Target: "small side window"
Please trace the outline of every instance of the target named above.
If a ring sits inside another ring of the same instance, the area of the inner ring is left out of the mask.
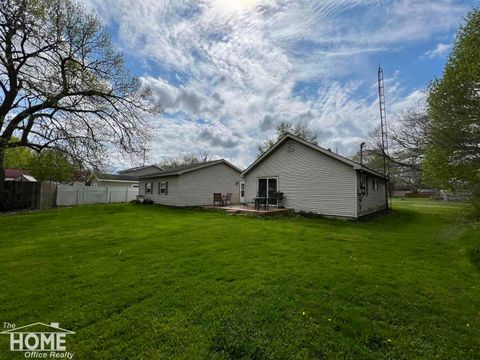
[[[159,194],[163,195],[166,194],[166,182],[161,182],[160,181],[158,190]]]
[[[162,195],[167,195],[168,193],[168,182],[160,182],[159,184],[158,193]]]
[[[145,194],[150,194],[152,193],[153,183],[149,182],[148,181],[145,185]]]

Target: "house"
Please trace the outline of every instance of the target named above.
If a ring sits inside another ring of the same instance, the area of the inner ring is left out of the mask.
[[[193,206],[208,205],[212,204],[214,192],[223,194],[232,193],[232,203],[239,203],[239,186],[241,170],[225,160],[221,159],[198,164],[182,166],[164,170],[154,174],[141,176],[139,178],[139,195],[143,195],[146,198],[152,199],[155,203],[177,206]]]
[[[32,176],[30,171],[29,170],[19,169],[5,169],[5,181],[12,181],[33,182],[37,182],[37,180]]]
[[[90,186],[104,186],[127,187],[138,188],[138,178],[135,176],[122,175],[110,174],[91,174],[87,179],[86,184]]]
[[[387,208],[386,188],[389,180],[381,174],[344,157],[292,135],[288,134],[279,141],[265,153],[253,162],[241,175],[243,179],[240,184],[242,191],[241,202],[249,202],[257,196],[270,198],[269,204],[276,206],[275,192],[280,192],[284,194],[283,205],[298,212],[310,212],[329,216],[355,218]]]
[[[137,167],[126,169],[121,171],[117,174],[93,174],[88,177],[85,184],[92,186],[119,186],[126,187],[138,188],[139,181],[138,183],[139,176],[149,175],[163,171],[162,167],[155,165],[151,165],[147,166]]]
[[[446,201],[459,201],[459,202],[472,200],[471,199],[473,198],[473,194],[469,192],[455,192],[443,190],[441,190],[440,193],[440,198]]]
[[[36,178],[35,178],[31,175],[24,174],[16,178],[15,179],[14,181],[19,182],[37,182]]]
[[[158,172],[164,170],[163,168],[157,165],[147,165],[149,166],[144,166],[131,168],[120,171],[119,172],[120,175],[133,176],[137,177],[146,175],[150,175]]]

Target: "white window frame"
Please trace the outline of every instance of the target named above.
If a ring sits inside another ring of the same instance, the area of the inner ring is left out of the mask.
[[[153,186],[154,188],[153,182],[146,182],[145,185],[145,194],[153,194]],[[148,190],[149,187],[149,192]],[[150,184],[150,188],[149,186]]]
[[[258,177],[256,183],[256,194],[258,194],[259,190],[259,180],[264,179],[266,179],[267,185],[267,190],[266,188],[267,193],[267,197],[268,199],[269,190],[268,185],[269,179],[276,179],[276,188],[275,192],[278,192],[279,190],[279,177],[277,176],[268,176],[266,177]],[[279,204],[270,204],[270,206],[276,206]]]
[[[159,195],[166,195],[166,183],[168,182],[159,182],[159,191],[158,189]]]

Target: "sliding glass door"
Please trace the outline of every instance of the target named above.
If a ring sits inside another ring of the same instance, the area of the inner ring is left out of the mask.
[[[258,196],[261,197],[267,197],[270,205],[277,205],[277,201],[276,194],[278,190],[278,179],[276,178],[259,178],[258,181]]]

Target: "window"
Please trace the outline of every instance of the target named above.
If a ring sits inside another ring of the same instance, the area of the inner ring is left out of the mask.
[[[159,184],[158,193],[162,195],[167,195],[168,193],[168,182],[160,182]]]
[[[372,181],[372,189],[374,190],[378,190],[378,185],[379,187],[378,181],[377,177],[376,179],[375,177]]]
[[[153,187],[153,183],[149,182],[145,184],[145,194],[151,194],[152,192]]]
[[[267,197],[270,205],[277,205],[277,199],[276,194],[278,191],[278,178],[272,178],[274,177],[270,178],[258,178],[257,189],[257,196],[260,197]]]
[[[368,196],[368,176],[365,174],[361,174],[360,181],[360,190],[362,195],[367,196]]]

